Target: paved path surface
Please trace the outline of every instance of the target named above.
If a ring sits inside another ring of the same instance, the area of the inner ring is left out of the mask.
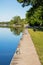
[[[37,54],[35,48],[31,39],[30,35],[27,30],[24,30],[23,34],[23,38],[21,39],[20,44],[19,44],[16,52],[13,57],[11,62],[10,65],[41,65],[41,63],[40,62]]]

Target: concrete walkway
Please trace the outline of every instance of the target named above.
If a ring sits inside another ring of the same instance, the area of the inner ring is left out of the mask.
[[[25,29],[23,33],[23,38],[21,40],[16,52],[13,57],[11,62],[10,65],[41,65],[41,63],[40,62],[37,54],[34,46],[29,33],[28,34],[28,30]]]

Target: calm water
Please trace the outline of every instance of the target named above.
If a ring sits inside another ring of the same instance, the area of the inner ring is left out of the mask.
[[[20,39],[22,35],[23,34],[19,32],[17,35],[17,31],[14,31],[18,29],[16,29],[4,28],[0,28],[0,65],[10,65],[10,62],[13,56],[13,54],[14,54],[19,43]]]

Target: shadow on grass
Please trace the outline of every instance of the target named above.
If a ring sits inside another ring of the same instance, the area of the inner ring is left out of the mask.
[[[32,27],[33,26],[27,26],[29,27],[25,27],[28,28],[33,29],[34,33],[36,31],[43,31],[43,27],[36,26]]]
[[[33,30],[36,31],[43,31],[43,27],[33,27]]]

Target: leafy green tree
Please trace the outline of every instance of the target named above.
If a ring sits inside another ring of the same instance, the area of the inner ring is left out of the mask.
[[[43,10],[42,12],[42,6],[39,6],[39,7],[35,9],[35,12],[33,8],[31,8],[28,12],[27,10],[26,17],[27,18],[30,25],[36,25],[37,26],[42,25],[43,21],[43,17],[42,19],[43,15],[42,17],[43,12],[42,14]]]
[[[35,25],[39,25],[37,26],[42,25],[43,25],[43,0],[17,0],[20,4],[21,2],[23,7],[26,6],[30,5],[31,3],[32,7],[32,9],[31,7],[29,11],[27,11],[26,16],[26,18],[30,25],[34,26]]]
[[[21,2],[23,6],[27,6],[31,4],[33,6],[38,7],[39,5],[43,5],[43,0],[17,0],[20,4]]]
[[[13,18],[13,23],[16,24],[20,24],[21,20],[20,16],[16,16],[14,17]]]
[[[20,16],[17,16],[13,17],[10,21],[10,25],[15,24],[20,24],[21,23],[21,19]]]

